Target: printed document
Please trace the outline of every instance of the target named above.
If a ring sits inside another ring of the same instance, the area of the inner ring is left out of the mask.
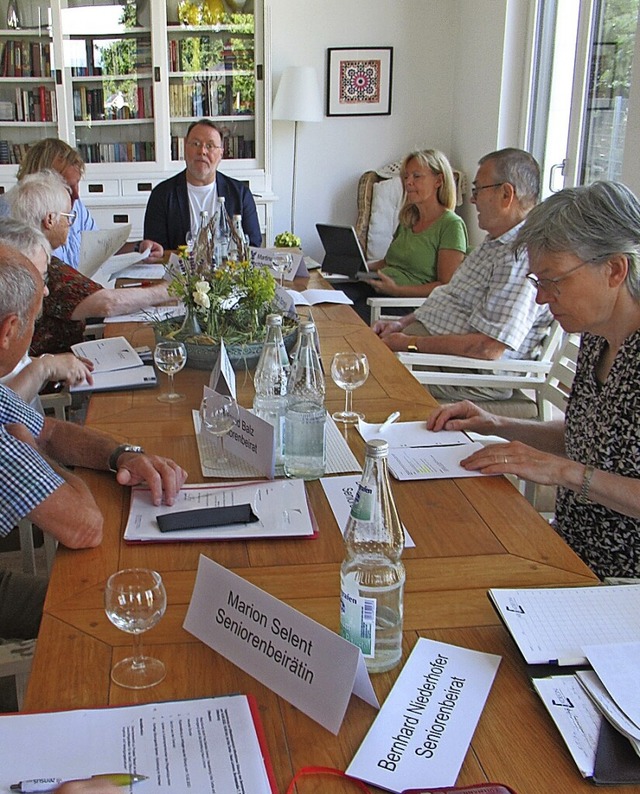
[[[476,451],[483,449],[483,445],[478,441],[453,446],[421,447],[409,447],[394,449],[390,449],[388,461],[389,470],[397,480],[414,480],[486,476],[477,471],[466,470],[460,465],[461,461],[468,457]]]
[[[136,794],[150,794],[170,791],[176,794],[220,794],[269,794],[277,792],[255,703],[244,694],[212,698],[156,703],[116,708],[92,709],[47,713],[0,715],[0,743],[3,748],[3,759],[0,771],[0,790],[8,792],[11,786],[21,781],[52,777],[68,780],[87,778],[97,774],[125,772],[148,777],[130,788]]]

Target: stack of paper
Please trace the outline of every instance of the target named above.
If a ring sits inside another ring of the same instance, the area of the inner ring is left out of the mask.
[[[139,355],[127,340],[123,336],[87,341],[72,346],[71,350],[76,356],[88,359],[93,363],[93,385],[86,382],[71,387],[70,391],[76,392],[87,391],[103,391],[154,387],[157,382],[154,368],[144,364]]]
[[[390,424],[380,433],[381,425],[362,422],[358,426],[359,432],[366,441],[376,438],[382,438],[388,441],[390,449],[388,461],[389,470],[397,480],[414,480],[482,476],[480,472],[466,470],[460,465],[461,461],[483,446],[480,442],[473,442],[465,433],[457,431],[446,431],[434,432],[426,429],[426,422],[407,422]]]
[[[582,774],[602,783],[640,782],[640,709],[640,691],[637,680],[640,663],[640,584],[613,587],[604,586],[531,590],[490,590],[489,594],[525,659],[529,664],[560,666],[592,666],[574,673],[533,677],[534,685],[561,734]],[[611,742],[621,747],[612,759]],[[617,732],[605,730],[603,717]],[[603,731],[608,736],[607,749],[603,750]]]

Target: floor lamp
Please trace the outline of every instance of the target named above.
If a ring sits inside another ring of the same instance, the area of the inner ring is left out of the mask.
[[[297,137],[298,123],[303,121],[318,122],[323,118],[322,102],[315,69],[307,66],[291,66],[286,68],[280,80],[273,106],[272,116],[274,120],[288,120],[294,122],[293,168],[292,176],[291,221],[291,232],[295,234],[295,211],[297,180]]]

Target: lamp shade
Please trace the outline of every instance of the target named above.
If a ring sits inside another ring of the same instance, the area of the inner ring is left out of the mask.
[[[306,66],[291,66],[286,68],[281,77],[273,105],[272,114],[273,119],[281,120],[320,122],[323,116],[322,103],[315,68]]]

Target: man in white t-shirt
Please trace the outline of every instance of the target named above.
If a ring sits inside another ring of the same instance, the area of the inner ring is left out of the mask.
[[[195,237],[199,229],[201,212],[206,211],[210,219],[214,216],[217,197],[224,197],[226,209],[230,216],[241,215],[243,229],[252,246],[260,246],[262,238],[255,202],[249,188],[241,182],[221,174],[217,169],[223,157],[223,140],[221,131],[213,122],[205,118],[191,124],[185,137],[185,170],[156,186],[150,196],[145,214],[144,236],[158,242],[166,249],[175,249],[185,244],[188,231]]]

